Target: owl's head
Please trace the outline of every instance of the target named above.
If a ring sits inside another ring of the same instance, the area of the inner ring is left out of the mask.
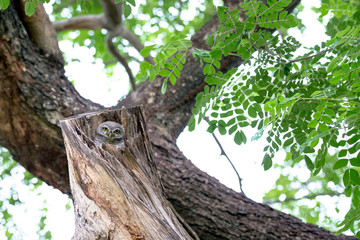
[[[108,121],[100,124],[97,129],[97,133],[104,136],[110,141],[119,140],[123,138],[125,134],[125,131],[122,125],[116,122]]]

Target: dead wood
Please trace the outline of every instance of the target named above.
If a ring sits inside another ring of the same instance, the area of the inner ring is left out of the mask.
[[[169,204],[163,194],[161,182],[154,162],[150,140],[147,134],[143,112],[141,107],[131,107],[133,108],[98,112],[72,117],[61,121],[61,126],[64,138],[68,161],[71,188],[74,201],[76,224],[74,239],[92,239],[96,238],[103,239],[119,239],[123,240],[132,239],[191,239],[173,213]],[[106,143],[99,147],[94,144],[95,131],[98,125],[105,121],[111,121],[118,122],[124,126],[126,134],[124,147],[117,148],[112,145]]]

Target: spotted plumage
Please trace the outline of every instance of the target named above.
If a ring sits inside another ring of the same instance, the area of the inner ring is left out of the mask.
[[[120,124],[116,122],[111,121],[107,121],[102,123],[98,126],[98,127],[96,131],[96,135],[94,139],[95,144],[98,146],[102,147],[103,142],[104,143],[108,143],[113,145],[117,147],[121,147],[124,146],[124,140],[125,132],[124,127]]]

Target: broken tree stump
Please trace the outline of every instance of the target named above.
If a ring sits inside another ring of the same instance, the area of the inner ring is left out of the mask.
[[[73,239],[110,239],[133,240],[148,239],[161,240],[192,239],[182,226],[175,216],[163,193],[162,186],[154,163],[151,145],[146,129],[142,107],[133,107],[127,109],[107,110],[99,112],[84,114],[68,118],[60,122],[67,154],[72,195],[74,201],[75,221],[75,234]],[[113,121],[122,124],[125,130],[125,146],[118,148],[113,145],[105,143],[100,147],[93,142],[98,125],[106,121]]]

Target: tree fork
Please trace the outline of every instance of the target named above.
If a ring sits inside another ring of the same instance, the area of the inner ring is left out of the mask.
[[[147,134],[143,112],[141,107],[134,107],[127,109],[97,112],[68,118],[60,122],[63,134],[68,161],[71,188],[74,201],[76,224],[74,239],[94,239],[98,237],[102,239],[120,239],[124,240],[131,239],[173,239],[192,239],[183,228],[173,212],[171,206],[163,195],[162,186],[153,158],[151,143]],[[121,123],[125,129],[125,146],[120,148],[104,143],[102,147],[96,146],[93,141],[97,126],[104,121],[112,121]]]

